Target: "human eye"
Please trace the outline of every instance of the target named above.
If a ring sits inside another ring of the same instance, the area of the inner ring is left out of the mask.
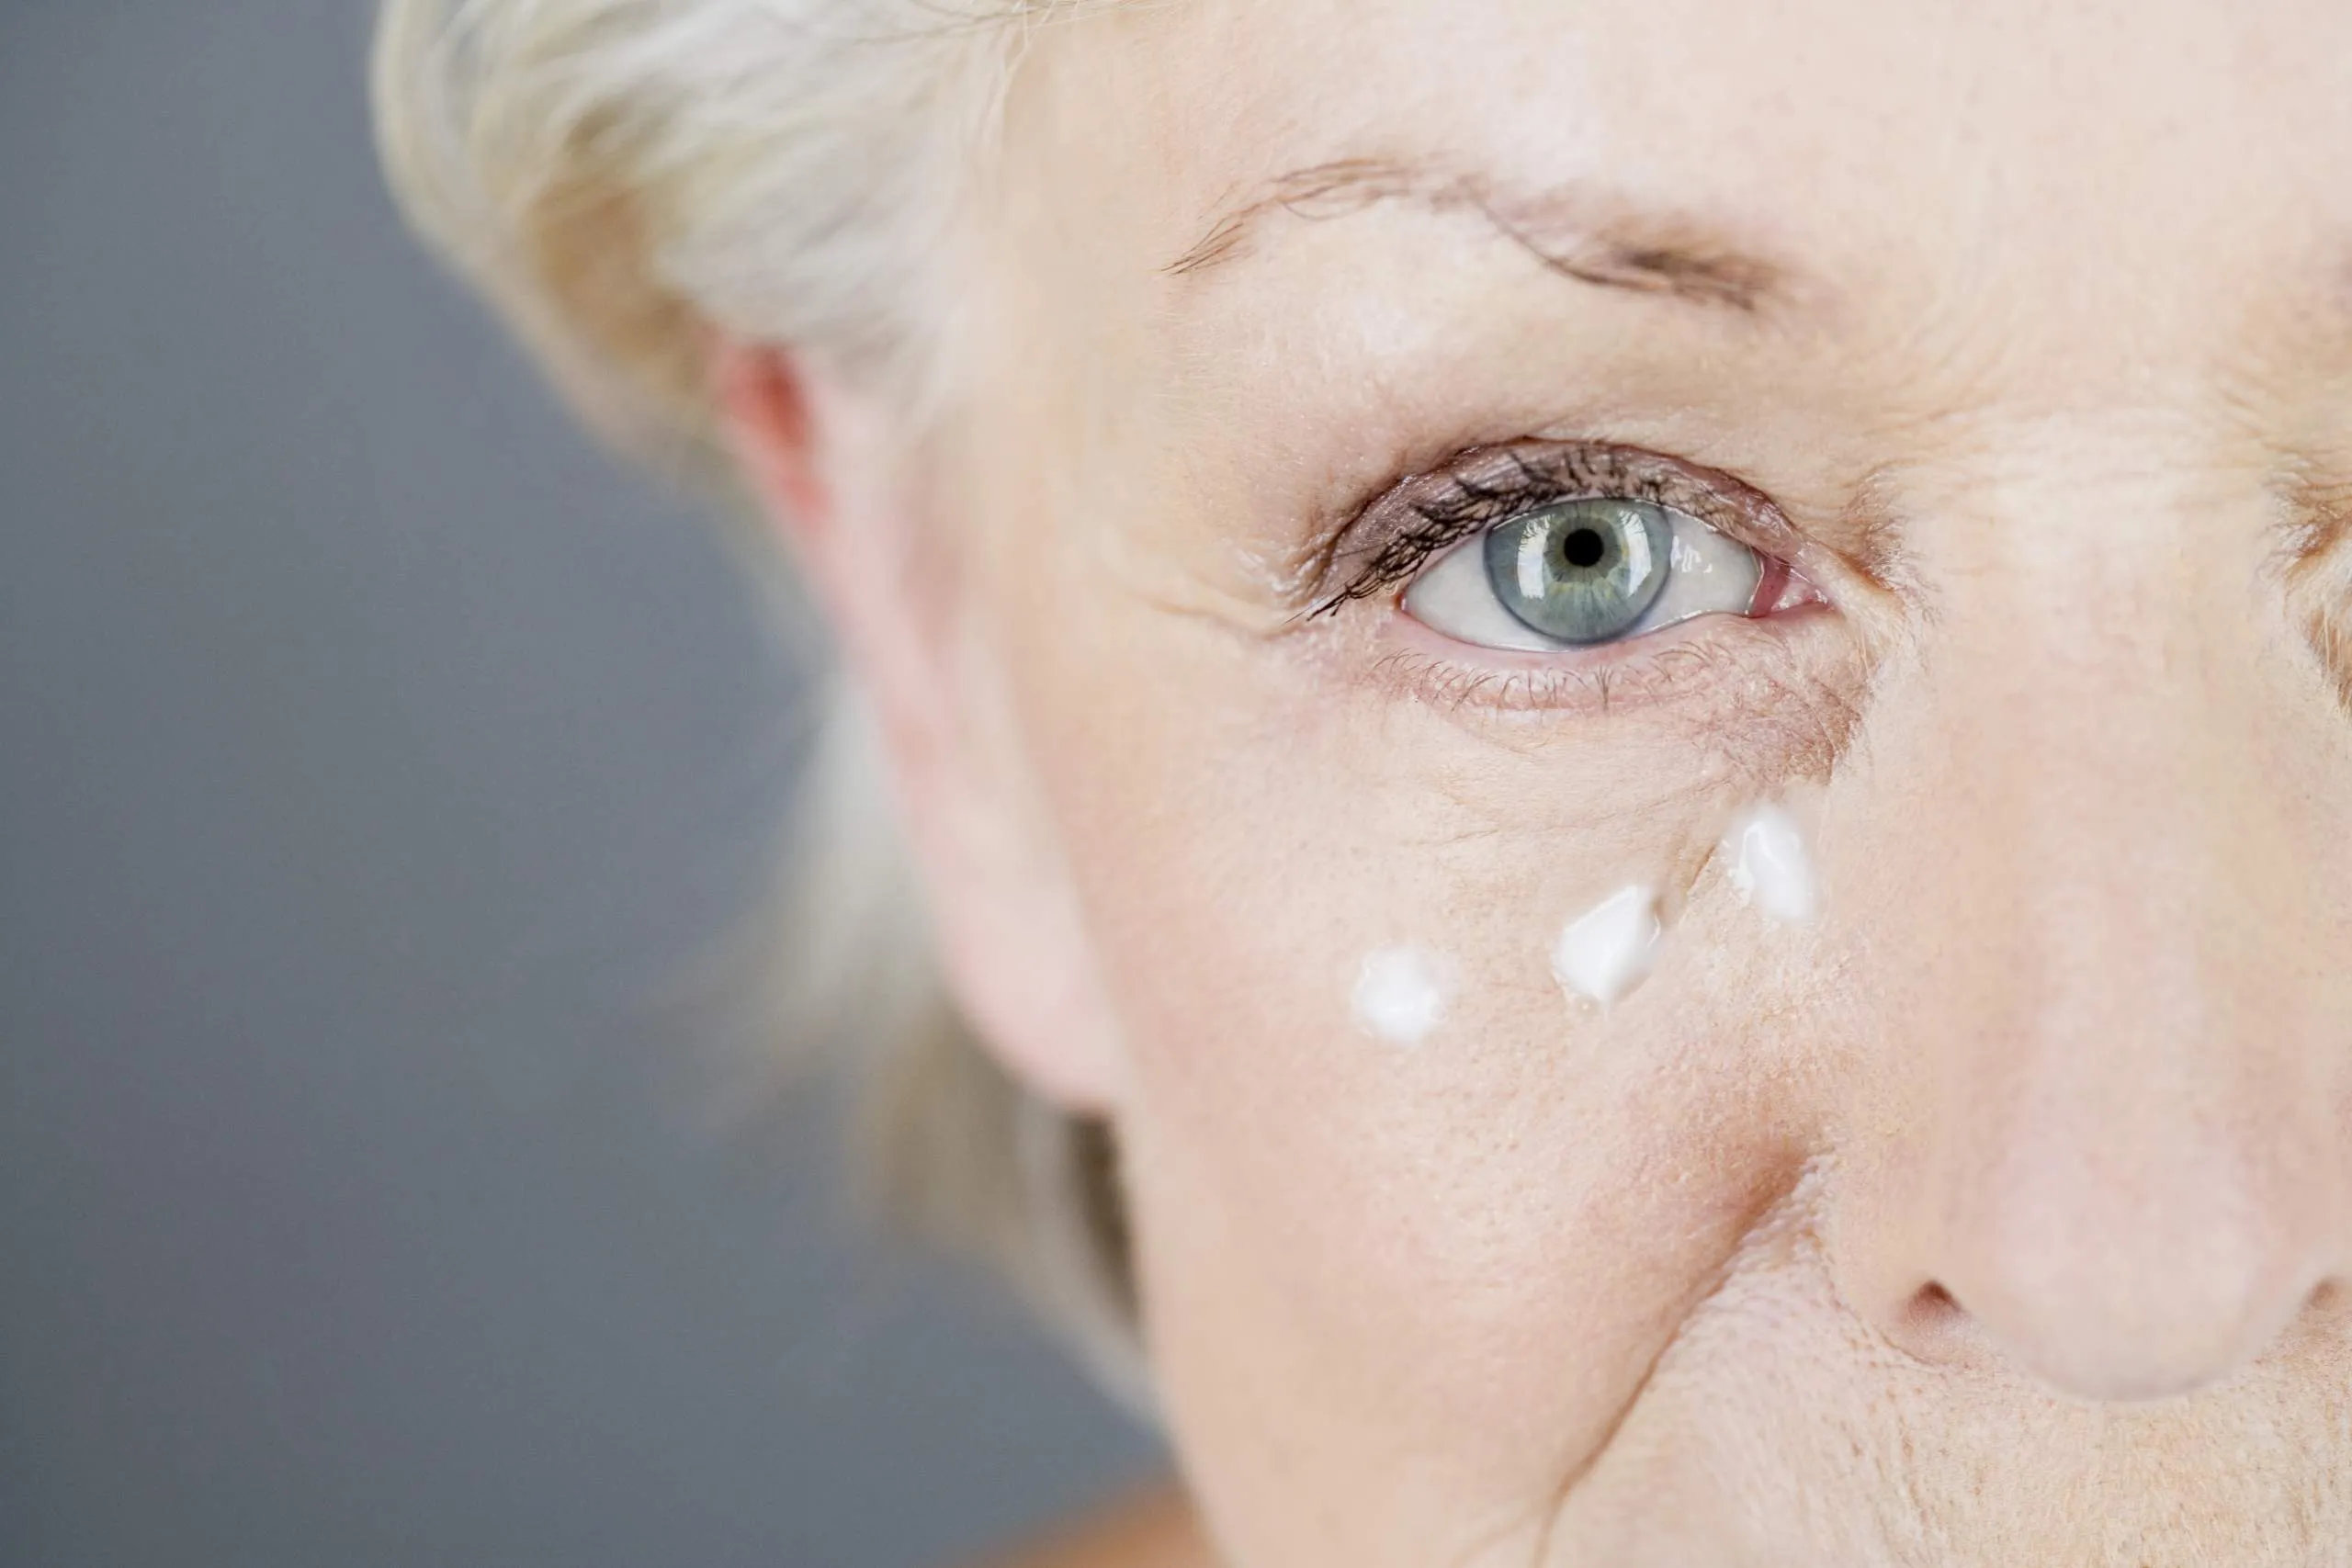
[[[1365,508],[1332,545],[1322,615],[1356,602],[1388,597],[1409,619],[1456,646],[1518,654],[1581,655],[1586,661],[1666,628],[1712,615],[1757,618],[1819,599],[1770,546],[1791,533],[1769,501],[1736,480],[1648,453],[1615,446],[1529,441],[1471,451],[1433,472],[1409,477]]]
[[[1620,495],[1552,501],[1503,519],[1434,555],[1415,576],[1401,599],[1406,613],[1432,630],[1476,648],[1538,652],[1615,644],[1710,614],[1753,615],[1768,578],[1767,557],[1682,511],[1654,502]]]

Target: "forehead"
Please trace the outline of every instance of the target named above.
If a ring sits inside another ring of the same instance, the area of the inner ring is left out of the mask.
[[[2352,162],[2352,6],[2300,0],[1170,0],[1131,4],[1057,29],[1041,50],[1056,164],[1120,220],[1120,231],[1179,259],[1235,212],[1276,197],[1298,172],[1353,160],[1430,162],[1521,189],[1584,186],[1633,208],[1685,216],[1834,273],[1930,265],[1946,271],[2065,263],[2060,271],[2143,267],[2159,274],[2183,245],[2234,262],[2241,252],[2317,265],[2350,225],[2345,172]]]

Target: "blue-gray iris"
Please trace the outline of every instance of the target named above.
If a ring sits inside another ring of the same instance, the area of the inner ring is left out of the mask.
[[[1562,502],[1497,525],[1485,536],[1485,563],[1495,595],[1515,618],[1541,634],[1568,643],[1599,643],[1626,635],[1655,604],[1669,581],[1673,525],[1664,508],[1623,498],[1595,498]]]

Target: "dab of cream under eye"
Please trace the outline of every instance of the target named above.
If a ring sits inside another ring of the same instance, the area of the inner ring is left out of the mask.
[[[1819,881],[1804,830],[1786,807],[1769,802],[1752,807],[1734,823],[1722,843],[1731,885],[1747,904],[1772,919],[1792,924],[1810,923],[1818,912],[1821,896]]]
[[[1411,946],[1376,949],[1363,959],[1351,997],[1353,1015],[1359,1026],[1376,1038],[1399,1046],[1418,1046],[1442,1024],[1453,990],[1446,964],[1431,955]]]
[[[1568,925],[1557,940],[1553,952],[1553,972],[1559,982],[1570,991],[1607,1010],[1640,985],[1652,970],[1662,934],[1656,889],[1637,884],[1621,889]]]

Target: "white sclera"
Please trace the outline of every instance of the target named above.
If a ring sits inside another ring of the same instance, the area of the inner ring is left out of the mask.
[[[1616,1003],[1645,979],[1653,967],[1662,931],[1654,888],[1638,885],[1623,888],[1570,924],[1556,942],[1553,955],[1554,975],[1565,987],[1607,1009]]]
[[[1415,1047],[1428,1038],[1442,1021],[1453,987],[1444,964],[1416,948],[1391,947],[1375,950],[1364,958],[1351,993],[1352,1010],[1357,1023],[1370,1034],[1394,1044]]]
[[[1819,882],[1804,829],[1784,807],[1766,802],[1752,808],[1736,822],[1723,842],[1731,883],[1747,903],[1773,919],[1792,924],[1810,923],[1817,915],[1820,900]]]

